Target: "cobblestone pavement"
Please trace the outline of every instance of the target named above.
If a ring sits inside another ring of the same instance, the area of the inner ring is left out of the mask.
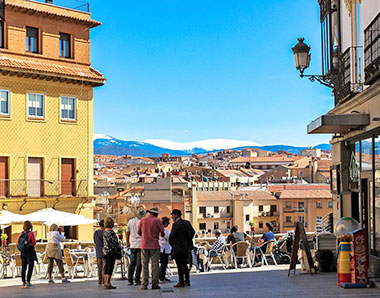
[[[161,284],[161,290],[153,290],[142,291],[138,286],[128,286],[126,280],[118,280],[118,274],[112,283],[118,288],[114,290],[104,290],[98,287],[95,278],[87,279],[76,279],[68,285],[61,284],[58,280],[54,286],[47,285],[45,280],[32,280],[35,285],[35,289],[21,289],[19,280],[8,279],[0,280],[0,297],[12,297],[39,298],[52,297],[56,298],[77,297],[81,298],[88,297],[94,298],[103,297],[152,297],[175,298],[200,297],[204,298],[213,297],[223,298],[240,297],[332,297],[380,297],[380,290],[374,288],[366,289],[343,289],[336,286],[336,273],[323,273],[311,275],[298,273],[294,276],[287,277],[287,266],[271,266],[262,268],[231,270],[218,270],[208,273],[192,274],[192,286],[173,290],[173,286],[177,280],[176,276],[171,277],[172,282]]]

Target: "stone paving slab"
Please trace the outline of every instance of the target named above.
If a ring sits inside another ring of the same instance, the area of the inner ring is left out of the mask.
[[[46,284],[46,280],[35,280],[36,287],[32,289],[21,289],[19,280],[0,280],[0,297],[9,298],[17,297],[34,298],[46,298],[51,297],[58,298],[77,297],[82,298],[89,297],[93,298],[108,297],[114,298],[143,297],[182,298],[198,297],[207,298],[215,297],[219,298],[256,297],[293,297],[322,297],[349,297],[380,297],[380,290],[374,288],[366,289],[342,289],[336,285],[336,273],[323,273],[311,275],[298,273],[294,276],[287,277],[287,266],[271,266],[259,268],[232,270],[218,270],[208,273],[192,274],[192,287],[172,289],[177,280],[176,276],[172,277],[172,282],[161,284],[162,290],[151,290],[143,291],[137,286],[128,286],[125,280],[114,279],[113,284],[117,286],[117,290],[107,290],[97,287],[96,278],[86,279],[77,279],[67,285],[58,282],[52,286]]]

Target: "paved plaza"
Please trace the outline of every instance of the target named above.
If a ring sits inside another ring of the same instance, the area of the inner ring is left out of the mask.
[[[70,285],[64,285],[59,282],[52,286],[47,285],[45,280],[34,280],[36,287],[33,289],[21,289],[19,280],[15,281],[11,279],[0,280],[0,297],[12,297],[39,298],[52,297],[56,298],[71,297],[89,297],[93,298],[104,297],[161,297],[165,298],[210,297],[226,298],[237,297],[350,297],[380,297],[380,290],[374,288],[366,289],[341,289],[336,284],[336,273],[323,273],[311,275],[307,274],[299,274],[289,277],[287,275],[287,264],[276,267],[272,266],[260,268],[232,270],[223,271],[219,270],[208,273],[192,274],[192,287],[173,289],[173,285],[177,281],[175,276],[171,278],[173,282],[161,284],[161,290],[153,290],[142,291],[136,286],[128,286],[126,280],[118,280],[118,274],[113,283],[118,288],[114,290],[104,290],[98,287],[95,278],[87,279],[75,279]]]

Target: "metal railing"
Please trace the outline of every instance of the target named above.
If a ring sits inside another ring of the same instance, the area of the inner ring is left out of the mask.
[[[45,3],[52,5],[63,7],[75,10],[86,12],[90,12],[90,10],[89,3],[84,1],[76,0],[54,0],[50,1],[42,0],[33,0],[33,1]]]
[[[354,94],[352,90],[351,77],[351,49],[353,48],[348,48],[341,56],[339,59],[340,66],[339,64],[340,69],[339,73],[334,81],[334,85],[335,105],[341,102],[348,98],[353,96]]]
[[[58,180],[36,179],[0,179],[0,197],[10,198],[15,197],[49,197],[53,196],[68,197],[84,197],[88,196],[88,189],[89,185],[88,180]]]
[[[364,33],[364,64],[365,80],[364,84],[369,85],[376,81],[380,76],[380,16],[380,12],[369,25],[365,28]]]

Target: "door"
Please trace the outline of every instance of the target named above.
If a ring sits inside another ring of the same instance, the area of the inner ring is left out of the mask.
[[[29,158],[28,161],[28,179],[27,183],[28,189],[28,196],[32,197],[36,197],[44,195],[43,194],[43,179],[43,165],[42,158]]]
[[[75,196],[75,188],[74,167],[74,159],[71,159],[63,158],[61,164],[61,195],[68,196]]]
[[[6,157],[0,157],[0,197],[7,197],[8,195],[8,185],[9,181],[7,180],[8,178],[8,158]]]

